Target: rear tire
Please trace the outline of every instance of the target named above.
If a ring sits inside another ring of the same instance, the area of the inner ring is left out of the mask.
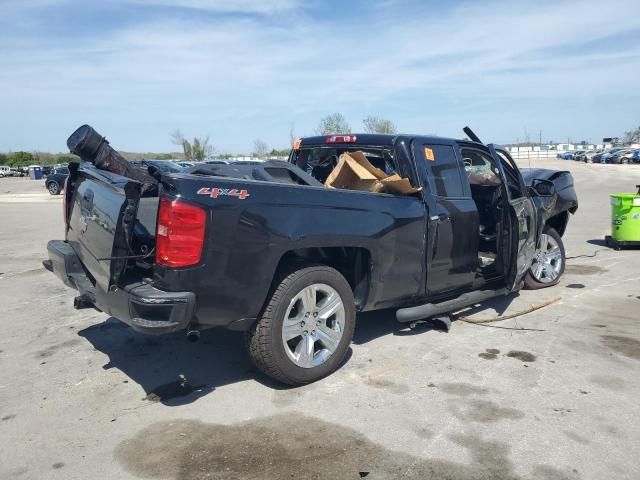
[[[536,259],[525,276],[524,280],[525,288],[532,290],[549,287],[557,284],[564,272],[566,263],[566,258],[565,249],[561,237],[554,228],[546,225],[541,236],[541,248],[536,251]]]
[[[318,380],[332,373],[340,367],[349,348],[355,329],[355,303],[350,285],[337,270],[323,265],[314,265],[294,271],[283,278],[271,295],[258,320],[246,334],[246,346],[253,364],[262,372],[280,382],[291,385],[304,385]]]
[[[56,195],[60,194],[61,190],[60,185],[55,181],[51,181],[47,186],[48,192],[52,195]]]

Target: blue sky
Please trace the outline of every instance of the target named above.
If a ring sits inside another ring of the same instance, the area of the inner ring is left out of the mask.
[[[219,152],[250,152],[255,138],[264,139],[270,147],[287,148],[290,127],[300,136],[311,134],[322,116],[337,111],[343,113],[356,133],[362,130],[362,119],[370,113],[394,120],[400,131],[460,137],[462,126],[469,125],[485,140],[506,143],[524,139],[525,130],[536,140],[540,129],[544,140],[598,140],[605,136],[616,136],[640,124],[640,4],[637,0],[577,1],[471,1],[463,2],[376,0],[347,2],[310,0],[226,0],[0,0],[0,151],[19,150],[64,151],[66,138],[79,124],[90,123],[119,149],[133,151],[174,151],[169,134],[178,128],[187,136],[209,135]]]

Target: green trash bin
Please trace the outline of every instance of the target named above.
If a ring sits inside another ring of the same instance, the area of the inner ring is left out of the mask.
[[[612,243],[622,245],[640,245],[640,186],[636,186],[639,188],[638,193],[634,194],[622,193],[610,195],[610,199],[612,208],[612,232],[611,237]]]

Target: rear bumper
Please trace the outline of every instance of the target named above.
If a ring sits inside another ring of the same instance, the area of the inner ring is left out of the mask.
[[[192,292],[170,292],[158,289],[146,282],[133,282],[121,287],[113,288],[107,292],[95,287],[86,273],[78,257],[67,242],[55,240],[47,244],[49,260],[44,262],[44,266],[62,280],[64,284],[78,290],[80,294],[74,301],[74,307],[79,308],[93,306],[119,319],[141,333],[150,334],[163,334],[185,329],[192,322],[196,304],[196,295]]]

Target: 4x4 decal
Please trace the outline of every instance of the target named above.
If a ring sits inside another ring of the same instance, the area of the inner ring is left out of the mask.
[[[198,189],[197,194],[200,195],[208,195],[212,198],[218,198],[218,196],[233,196],[237,197],[241,200],[245,199],[250,195],[246,189],[239,190],[234,188],[232,189],[226,189],[214,187],[213,188],[205,187]]]

